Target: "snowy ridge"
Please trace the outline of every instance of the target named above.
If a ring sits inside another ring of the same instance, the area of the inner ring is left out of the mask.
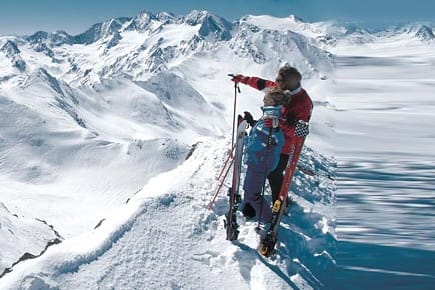
[[[183,17],[161,12],[157,16],[142,10],[135,18],[121,17],[97,24],[75,37],[61,31],[50,33],[38,32],[28,37],[0,37],[0,201],[25,220],[40,219],[46,221],[65,239],[60,245],[51,246],[41,257],[19,263],[0,280],[1,288],[35,289],[70,284],[71,289],[80,288],[74,280],[93,288],[112,283],[121,288],[140,287],[148,269],[160,267],[158,254],[164,255],[179,274],[180,287],[195,289],[208,283],[218,289],[223,285],[232,288],[223,272],[236,280],[241,289],[260,287],[270,284],[279,287],[318,288],[330,283],[335,251],[334,174],[335,162],[306,148],[293,190],[295,221],[284,220],[283,245],[275,263],[260,258],[255,250],[257,242],[253,224],[247,223],[237,246],[223,240],[222,221],[226,206],[226,197],[219,198],[214,213],[203,208],[216,184],[214,179],[229,145],[225,138],[230,133],[233,87],[226,75],[231,72],[273,78],[282,61],[287,61],[299,68],[305,77],[304,85],[313,95],[317,111],[312,120],[312,134],[307,141],[307,146],[327,151],[325,136],[333,132],[327,122],[327,110],[331,106],[330,91],[334,57],[318,43],[327,24],[305,24],[295,17],[285,20],[296,24],[286,30],[277,17],[264,22],[243,20],[233,23],[205,11],[193,11]],[[237,112],[250,111],[258,118],[263,93],[243,86]],[[110,255],[120,256],[119,265],[136,285],[124,285],[111,270]],[[107,278],[99,276],[100,281],[81,279],[103,260]],[[157,280],[158,276],[150,276],[149,283],[157,288],[178,284],[177,280]],[[187,247],[175,247],[182,255],[178,258],[165,248],[178,243],[176,237],[184,237]],[[198,274],[194,280],[183,270],[190,267],[190,262],[198,267]],[[11,252],[22,253],[31,250],[8,242]],[[151,245],[161,236],[169,242],[160,247]],[[198,140],[203,140],[189,159],[185,159]],[[167,227],[161,230],[148,226],[159,222]],[[134,259],[123,252],[135,247]],[[215,274],[206,280],[205,269]],[[142,264],[146,256],[152,257],[149,264]],[[17,254],[5,266],[19,258]],[[172,212],[177,218],[166,218]],[[8,232],[0,232],[1,240]],[[35,233],[41,231],[35,224]]]
[[[10,60],[12,67],[16,68],[17,69],[21,72],[25,71],[26,67],[26,63],[25,62],[20,55],[20,51],[17,46],[16,43],[10,40],[7,40],[5,44],[0,48],[0,51],[4,53],[5,57]]]
[[[330,210],[335,201],[334,184],[326,175],[334,176],[334,162],[320,157],[309,149],[304,152],[305,164],[315,170],[317,178],[298,174],[293,196],[299,204],[292,211],[291,224],[286,217],[281,238],[286,241],[280,248],[277,259],[273,261],[262,258],[255,249],[258,242],[252,222],[243,225],[239,243],[232,244],[224,240],[225,233],[222,224],[226,210],[227,197],[220,196],[213,212],[205,208],[216,182],[212,176],[217,174],[228,145],[227,140],[204,140],[197,147],[192,156],[178,168],[155,177],[125,205],[92,232],[66,241],[60,245],[54,247],[37,261],[29,261],[30,267],[17,266],[12,273],[0,280],[0,284],[19,289],[32,289],[36,287],[73,289],[77,287],[127,289],[167,289],[175,287],[186,289],[203,289],[205,284],[210,289],[267,289],[271,285],[283,289],[290,287],[321,289],[327,285],[334,267],[335,240],[334,236],[335,216]],[[317,183],[322,184],[311,194],[307,193]],[[311,203],[321,196],[322,202]],[[292,240],[290,249],[285,245]],[[204,171],[214,173],[204,176]],[[117,265],[115,270],[111,265]]]
[[[289,18],[289,21],[296,25],[288,25],[287,29],[283,31],[283,25],[265,25],[265,23],[280,23],[277,17],[269,22],[254,20],[261,17],[246,17],[235,23],[231,23],[220,17],[205,11],[193,11],[187,15],[178,17],[165,13],[155,15],[143,11],[133,18],[122,17],[96,24],[82,34],[72,36],[61,31],[50,33],[40,31],[31,36],[8,40],[3,44],[3,40],[9,37],[1,37],[0,42],[7,57],[11,58],[11,50],[16,58],[22,58],[21,65],[15,65],[21,72],[30,71],[41,67],[47,70],[49,74],[75,84],[91,84],[100,83],[103,79],[121,76],[127,76],[135,80],[145,80],[157,72],[177,66],[195,53],[208,52],[220,47],[230,46],[237,52],[241,47],[244,54],[264,62],[275,57],[275,55],[268,55],[268,51],[255,51],[267,47],[262,43],[272,40],[282,47],[291,46],[290,52],[301,53],[303,57],[311,58],[309,50],[315,49],[307,47],[313,37],[319,37],[325,33],[327,24],[308,24]],[[6,71],[0,77],[10,79],[18,74]],[[258,39],[258,33],[263,38],[253,45],[250,40],[251,36]],[[289,60],[288,56],[281,56],[280,61],[284,59]],[[313,30],[311,34],[306,33]]]
[[[6,273],[10,271],[14,264],[20,261],[37,256],[47,249],[46,248],[52,244],[60,242],[61,237],[49,226],[41,220],[32,220],[20,217],[17,215],[10,212],[3,203],[0,202],[0,235],[2,238],[0,241],[0,247],[2,250],[0,254],[0,277],[3,277]],[[4,250],[8,248],[8,252]]]
[[[344,26],[344,33],[335,34],[335,37],[339,43],[340,46],[345,46],[350,44],[361,45],[371,44],[381,42],[386,39],[388,39],[393,42],[397,41],[401,41],[410,45],[418,45],[422,44],[431,45],[435,39],[432,25],[419,23],[412,23],[410,24],[405,24],[386,27],[385,29],[379,30],[381,29],[371,30],[362,28],[354,24],[349,24]]]

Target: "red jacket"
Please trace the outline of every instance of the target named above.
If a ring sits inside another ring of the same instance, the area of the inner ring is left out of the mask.
[[[308,122],[310,120],[313,107],[312,101],[307,93],[304,89],[300,88],[295,90],[290,102],[287,106],[283,107],[282,111],[283,119],[281,123],[280,121],[280,126],[284,133],[285,137],[285,144],[282,150],[282,154],[290,154],[292,139],[294,135],[294,131],[295,127],[293,122],[297,120],[302,120]],[[259,90],[263,90],[267,88],[276,87],[279,85],[272,81],[263,79],[256,77],[249,77],[246,82],[246,84],[254,88]]]

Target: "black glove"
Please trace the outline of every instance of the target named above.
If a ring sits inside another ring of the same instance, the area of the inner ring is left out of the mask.
[[[239,83],[247,84],[247,83],[249,79],[249,77],[239,74],[235,75],[228,75],[232,77],[231,81],[235,82],[236,84]]]
[[[253,119],[253,117],[251,113],[247,111],[244,112],[244,117],[243,117],[251,127],[255,126],[255,125],[257,121]]]

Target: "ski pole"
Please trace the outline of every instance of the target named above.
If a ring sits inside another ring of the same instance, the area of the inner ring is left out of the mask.
[[[207,208],[210,210],[211,210],[219,193],[223,186],[225,180],[230,170],[234,160],[232,158],[230,164],[226,170],[224,175],[216,190],[214,195]]]
[[[233,158],[233,153],[235,149],[235,147],[234,145],[230,153],[226,159],[222,168],[219,174],[218,179],[219,181],[224,171],[229,160]]]
[[[234,96],[233,113],[233,117],[232,134],[232,140],[231,145],[233,148],[234,144],[234,135],[236,123],[236,111],[237,97],[237,93],[240,93],[241,91],[239,87],[237,82],[234,82]],[[233,74],[229,74],[227,75],[233,78],[236,76]]]
[[[217,179],[219,183],[218,188],[215,192],[215,194],[210,202],[208,206],[208,209],[212,209],[211,208],[222,186],[222,184],[226,178],[227,175],[230,167],[233,161],[233,153],[235,149],[235,147],[234,145],[231,151],[227,157],[221,170]],[[228,162],[231,160],[230,166],[227,169]],[[223,180],[221,180],[222,176],[223,176],[224,172],[226,172],[224,176]]]

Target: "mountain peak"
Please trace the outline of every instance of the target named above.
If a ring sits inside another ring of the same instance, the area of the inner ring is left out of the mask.
[[[86,31],[74,37],[74,42],[80,44],[90,44],[95,42],[102,38],[115,34],[120,30],[124,23],[125,23],[131,19],[127,17],[122,17],[118,18],[114,18],[107,21],[95,24],[90,28]]]
[[[211,14],[206,10],[193,10],[181,18],[183,21],[184,22],[190,25],[196,25],[201,23],[202,21],[203,23],[204,18]]]
[[[164,23],[168,23],[172,22],[177,18],[174,15],[174,14],[162,11],[158,13],[157,12],[156,18],[160,21]]]
[[[22,58],[20,55],[20,51],[17,45],[14,41],[8,40],[0,49],[6,56],[11,62],[12,66],[19,70],[20,72],[24,72],[26,69],[26,63]]]
[[[347,35],[357,34],[361,34],[361,35],[366,33],[366,30],[365,30],[359,26],[353,23],[349,23],[349,24],[344,25],[344,29],[345,29],[344,35],[349,36]]]
[[[422,25],[415,35],[416,37],[423,41],[429,41],[435,39],[435,36],[433,32],[432,28],[426,25]]]
[[[287,17],[294,22],[300,23],[305,21],[301,18],[295,15],[292,14]]]
[[[219,40],[229,40],[231,37],[231,32],[234,26],[230,22],[223,18],[213,14],[206,10],[192,10],[191,12],[180,18],[180,21],[192,26],[201,25],[199,31],[199,35],[206,38],[210,37]]]
[[[157,20],[156,16],[150,12],[146,10],[142,10],[134,17],[128,25],[126,29],[127,30],[137,30],[141,31],[146,29],[151,24],[153,20]]]
[[[316,25],[309,23],[305,22],[300,18],[294,15],[290,15],[286,17],[279,17],[267,15],[246,15],[239,19],[237,23],[244,27],[248,27],[251,29],[257,29],[283,31],[293,31],[302,34],[310,34],[311,38],[317,36],[321,33]]]
[[[16,55],[20,53],[20,51],[18,48],[16,43],[10,40],[6,40],[8,41],[2,46],[0,50],[6,54],[6,56],[11,57]]]
[[[59,30],[51,33],[43,31],[38,31],[32,35],[27,37],[26,40],[30,42],[32,44],[43,43],[48,42],[50,45],[55,46],[59,46],[65,44],[73,44],[74,40],[73,36],[70,35],[64,31]]]
[[[145,9],[143,9],[134,17],[137,18],[143,18],[141,19],[148,18],[156,18],[156,16],[152,13],[149,11]]]

